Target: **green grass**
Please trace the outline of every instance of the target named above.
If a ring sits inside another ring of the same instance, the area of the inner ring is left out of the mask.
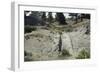
[[[90,53],[84,49],[82,50],[81,50],[76,58],[77,59],[85,59],[90,58]]]

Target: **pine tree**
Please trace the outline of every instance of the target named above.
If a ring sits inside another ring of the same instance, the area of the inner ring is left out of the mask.
[[[49,12],[48,15],[48,20],[51,24],[53,20],[52,12]]]
[[[66,24],[66,20],[64,15],[62,14],[64,13],[56,13],[56,19],[59,23],[60,24]]]
[[[72,16],[73,19],[75,16],[75,23],[79,22],[78,21],[78,13],[69,13],[69,16]]]
[[[46,12],[43,12],[42,17],[41,17],[43,21],[46,21]]]

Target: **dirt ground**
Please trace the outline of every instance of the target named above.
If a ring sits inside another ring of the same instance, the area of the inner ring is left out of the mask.
[[[24,41],[24,49],[26,53],[25,58],[24,56],[25,61],[35,61],[50,60],[55,60],[70,59],[78,59],[76,58],[81,50],[84,49],[89,52],[90,52],[90,33],[86,34],[88,28],[90,31],[90,21],[88,20],[83,20],[85,21],[75,24],[72,25],[71,23],[62,27],[62,31],[61,30],[62,34],[61,36],[62,40],[62,50],[65,50],[61,52],[58,51],[58,45],[60,34],[59,36],[58,29],[56,28],[54,28],[46,29],[39,28],[35,31],[30,32],[32,33],[25,33],[24,38],[25,36]],[[62,26],[55,26],[57,27],[61,27]],[[55,24],[54,22],[53,24]]]

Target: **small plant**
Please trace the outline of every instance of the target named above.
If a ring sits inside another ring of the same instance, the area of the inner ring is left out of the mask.
[[[24,56],[32,56],[32,53],[25,51],[24,52]]]
[[[25,51],[24,52],[24,61],[32,61],[32,53]]]
[[[82,50],[81,50],[76,58],[77,59],[83,59],[90,58],[90,53],[84,49]]]
[[[36,27],[26,26],[25,25],[24,30],[25,32],[23,33],[29,33],[33,31],[36,31],[38,29]]]
[[[71,56],[70,52],[68,50],[64,49],[61,51],[63,53],[60,55],[65,56]]]

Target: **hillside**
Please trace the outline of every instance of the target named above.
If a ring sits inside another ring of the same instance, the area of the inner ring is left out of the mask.
[[[35,61],[48,60],[52,60],[69,59],[75,59],[80,58],[78,59],[84,58],[84,54],[85,54],[85,58],[89,58],[90,56],[90,32],[89,34],[90,30],[90,21],[88,19],[84,19],[86,20],[83,20],[83,22],[80,22],[76,24],[74,24],[72,25],[69,21],[68,25],[64,25],[64,26],[57,25],[57,23],[52,23],[52,24],[49,28],[38,26],[36,30],[35,30],[30,33],[25,33],[24,45],[25,53],[25,61]],[[59,52],[58,50],[59,50],[58,46],[59,42],[59,36],[60,38],[59,32],[63,33],[61,35],[62,43],[61,50],[63,51]],[[82,58],[80,52],[82,52]]]

